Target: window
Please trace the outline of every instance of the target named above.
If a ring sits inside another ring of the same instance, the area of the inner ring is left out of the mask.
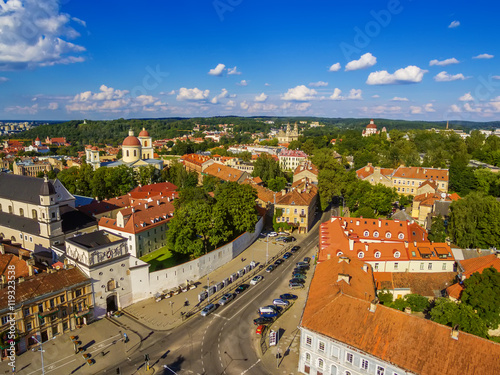
[[[353,354],[351,353],[346,353],[346,362],[347,362],[351,364],[353,363]]]
[[[43,303],[42,303],[38,305],[38,310],[40,313],[44,311],[43,307]]]
[[[129,150],[126,151],[126,156],[129,157]]]
[[[381,256],[381,252],[380,251],[376,251],[374,254],[375,258],[380,258]]]
[[[10,320],[8,315],[6,315],[1,318],[2,325],[4,325],[8,323],[9,321]]]
[[[288,207],[286,210],[287,215],[288,214],[290,213],[290,209]]]
[[[324,352],[325,350],[325,343],[321,341],[319,341],[318,346],[318,350]]]
[[[298,210],[297,212],[297,209],[294,209],[294,214],[297,214]]]
[[[399,239],[404,239],[404,234],[403,233],[399,233],[398,236]]]
[[[75,298],[80,296],[82,295],[82,291],[81,289],[77,289],[75,292]]]
[[[345,371],[345,375],[351,375],[351,372],[349,371]]]
[[[323,369],[324,367],[324,360],[320,358],[318,360],[318,369]]]
[[[446,263],[443,263],[442,266],[442,270],[446,270],[447,266],[446,268]]]
[[[52,212],[51,216],[53,219],[57,217],[56,216],[55,212]]]
[[[377,272],[379,268],[379,263],[375,263],[375,264],[374,268]]]
[[[306,353],[305,356],[305,361],[306,363],[310,363],[311,359],[311,357],[310,353]]]
[[[34,208],[32,211],[32,217],[33,219],[37,219],[37,212]]]
[[[386,232],[386,236],[385,234],[386,238],[391,238],[392,235],[391,232]]]
[[[31,243],[32,241],[33,243],[33,239],[32,236],[29,237]]]
[[[428,263],[428,270],[432,270],[432,263]]]
[[[363,234],[363,236],[368,237],[370,233],[368,232],[370,231],[365,230]]]
[[[361,369],[366,370],[368,370],[369,363],[368,360],[364,359],[361,360],[361,366],[360,364]]]
[[[23,208],[20,208],[19,211],[19,215],[22,217],[24,217],[24,212]]]
[[[54,298],[49,301],[51,309],[52,308],[56,307],[55,306],[55,300]]]
[[[66,296],[62,295],[60,297],[60,302],[63,303],[65,302],[65,297]]]
[[[306,336],[306,344],[307,346],[311,346],[312,344],[312,337],[308,336]]]
[[[8,211],[11,215],[13,213],[13,209],[12,206],[8,206]]]
[[[394,270],[398,270],[399,268],[399,264],[398,263],[394,263]]]
[[[332,346],[331,351],[331,356],[337,358],[339,357],[339,348],[335,346]]]
[[[424,270],[424,263],[420,263],[420,270]]]
[[[64,309],[62,311],[62,318],[65,318],[67,315],[67,311],[68,310]]]
[[[373,234],[374,237],[379,237],[379,232],[377,231],[376,230]]]
[[[364,254],[361,250],[358,254],[358,258],[363,258],[364,256]]]
[[[379,366],[377,366],[377,370],[376,375],[384,375],[385,373],[385,369],[383,367]]]
[[[400,252],[398,251],[397,250],[394,254],[394,258],[399,258],[400,256]]]
[[[138,156],[137,155],[137,150],[134,150],[134,157]]]
[[[32,330],[32,322],[27,322],[26,325],[26,331],[28,331]]]
[[[23,312],[24,314],[24,316],[29,316],[30,314],[30,310],[29,308],[25,308]]]

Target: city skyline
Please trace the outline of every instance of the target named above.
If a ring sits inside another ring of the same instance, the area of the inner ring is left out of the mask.
[[[107,3],[46,0],[26,1],[9,0],[0,4],[0,117],[13,120],[53,120],[225,115],[256,116],[381,117],[410,120],[445,120],[494,121],[500,118],[500,68],[496,62],[499,55],[493,3],[472,7],[462,3],[447,1],[427,7],[415,1],[391,1],[372,4],[334,4],[324,1],[315,1],[304,7],[302,2],[288,1],[286,6],[255,1],[218,0],[206,2],[153,2],[141,7],[129,1],[122,2],[119,8]]]

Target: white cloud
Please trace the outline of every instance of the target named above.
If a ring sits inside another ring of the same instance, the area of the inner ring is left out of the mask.
[[[407,102],[409,101],[408,98],[404,97],[398,97],[396,96],[392,98],[391,101],[398,101]]]
[[[59,104],[56,102],[51,102],[50,104],[49,102],[48,109],[53,110],[57,110],[59,108]]]
[[[421,69],[419,67],[411,65],[397,70],[392,74],[389,73],[385,70],[373,72],[369,75],[365,84],[374,85],[401,84],[418,83],[422,81],[424,74],[429,71]]]
[[[203,91],[195,87],[196,88],[189,89],[183,87],[179,89],[179,93],[176,98],[179,101],[185,100],[196,101],[205,100],[208,98],[210,91],[209,89]]]
[[[241,80],[240,82],[236,83],[236,85],[243,86],[247,86],[248,84],[249,83],[245,80]]]
[[[380,98],[380,95],[376,94],[371,96],[373,97],[371,98]]]
[[[446,66],[452,64],[457,64],[460,62],[455,58],[447,58],[449,59],[442,60],[440,61],[436,59],[430,61],[429,64],[431,66]]]
[[[8,81],[10,80],[6,77],[0,77],[0,83],[3,83]]]
[[[434,79],[437,82],[445,82],[459,80],[464,80],[468,78],[469,77],[466,77],[461,73],[453,75],[449,74],[445,71],[442,71],[435,76]]]
[[[458,100],[463,101],[473,101],[474,99],[469,91],[468,93],[466,93],[462,96],[458,98]]]
[[[241,72],[239,71],[237,71],[237,67],[236,66],[233,68],[228,68],[228,73],[226,74],[231,75],[241,75]]]
[[[305,111],[311,107],[311,103],[299,103],[295,106],[296,110],[301,111]]]
[[[235,102],[233,100],[229,100],[226,104],[227,107],[233,107],[235,106]]]
[[[462,112],[461,108],[455,104],[452,104],[450,107],[450,111],[456,113],[458,113]]]
[[[410,106],[410,113],[413,114],[419,114],[436,112],[434,108],[432,103],[429,103],[422,106]]]
[[[422,108],[419,106],[410,106],[410,113],[413,114],[422,114],[423,112],[422,113]]]
[[[359,60],[353,60],[348,63],[345,68],[345,71],[349,71],[363,69],[370,67],[376,64],[377,59],[370,53],[365,53],[365,54],[361,56]]]
[[[262,93],[260,94],[256,96],[255,96],[254,100],[258,102],[262,102],[266,101],[268,97],[265,93]]]
[[[362,107],[361,110],[366,113],[375,114],[390,114],[401,113],[402,109],[400,106],[392,106],[378,105],[380,106],[366,107]]]
[[[286,93],[281,95],[281,99],[283,100],[292,101],[305,101],[314,99],[317,94],[317,90],[307,88],[305,85],[299,85],[294,88],[290,88]]]
[[[6,112],[10,112],[20,114],[29,114],[34,115],[32,114],[37,114],[39,109],[38,104],[35,104],[31,106],[10,106],[5,108],[4,111]]]
[[[489,54],[485,53],[484,54],[480,54],[471,58],[475,59],[490,59],[494,57],[494,55]]]
[[[333,100],[343,100],[343,96],[341,95],[342,91],[338,88],[335,88],[333,93],[329,98]]]
[[[337,63],[332,64],[329,68],[328,71],[331,72],[335,72],[340,70],[341,68],[341,64],[337,62]]]
[[[248,103],[245,101],[244,101],[240,103],[240,107],[244,110],[247,110],[249,107]]]
[[[218,104],[219,100],[227,97],[229,93],[227,92],[229,91],[224,88],[223,87],[220,94],[212,98],[211,101],[212,104]]]
[[[347,98],[347,99],[356,100],[362,100],[362,90],[360,89],[351,89]]]
[[[437,111],[433,108],[433,104],[431,103],[429,103],[424,105],[424,110],[427,112],[435,112]]]
[[[208,73],[210,75],[217,76],[221,76],[225,68],[225,65],[220,63],[213,69],[210,69]]]
[[[90,91],[83,92],[75,95],[72,102],[100,101],[109,100],[113,100],[122,98],[130,92],[127,90],[116,90],[103,84],[99,87],[100,92],[94,93]]]
[[[328,86],[328,82],[320,81],[316,82],[313,82],[309,83],[309,86],[312,87],[324,87]]]
[[[0,70],[6,70],[32,68],[42,66],[49,66],[59,64],[69,64],[84,61],[83,57],[79,56],[86,48],[68,41],[76,38],[80,35],[71,25],[71,15],[60,12],[60,1],[56,0],[23,1],[17,0],[1,1],[0,34]]]
[[[460,26],[460,22],[455,20],[453,21],[449,24],[448,28],[455,28],[459,26]]]
[[[479,107],[474,107],[469,103],[468,102],[464,104],[464,110],[467,112],[479,113],[483,110]]]
[[[272,86],[268,83],[263,84],[266,86]]]

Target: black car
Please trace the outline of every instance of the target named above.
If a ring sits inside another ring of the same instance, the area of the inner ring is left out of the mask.
[[[310,257],[306,257],[302,260],[305,262],[310,263],[311,259]]]
[[[266,272],[272,272],[274,270],[275,266],[274,265],[270,265],[266,268]]]
[[[299,264],[301,265],[297,265],[296,268],[298,269],[309,270],[310,268],[310,266],[309,265]]]
[[[297,296],[289,293],[284,294],[280,295],[280,299],[287,300],[293,300],[297,299]]]
[[[297,278],[293,278],[288,281],[291,283],[297,283],[304,284],[305,282],[305,280]]]
[[[235,293],[238,294],[239,294],[247,289],[250,286],[247,284],[242,284],[236,288]]]
[[[296,238],[294,237],[288,237],[284,239],[283,240],[284,243],[292,242],[296,241]]]
[[[302,268],[294,268],[292,272],[292,274],[299,273],[304,274],[308,273],[306,272],[308,271]]]
[[[280,258],[281,259],[277,259],[274,263],[275,266],[277,266],[283,263],[284,261],[284,260]]]
[[[283,259],[287,259],[291,257],[293,255],[289,252],[288,252],[283,255]]]
[[[300,246],[293,246],[290,251],[294,253],[300,249]]]
[[[259,325],[272,323],[275,320],[272,318],[264,317],[260,317],[253,320],[253,321],[255,325]]]

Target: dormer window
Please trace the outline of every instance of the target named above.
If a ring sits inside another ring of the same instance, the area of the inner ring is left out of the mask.
[[[343,252],[342,251],[338,251],[337,254],[337,256],[342,256],[343,254]]]
[[[374,237],[379,237],[379,232],[377,231],[376,230],[373,234]]]
[[[376,258],[380,258],[381,256],[381,252],[380,251],[376,251],[374,254],[375,259]]]
[[[385,234],[386,238],[391,238],[392,235],[391,232],[386,232],[386,236]]]
[[[398,236],[399,239],[404,239],[404,234],[403,233],[399,233]]]
[[[361,258],[359,259],[364,258],[364,254],[361,250],[358,254],[358,258]]]
[[[366,229],[363,233],[364,236],[367,237],[370,235],[369,231],[367,230]]]
[[[396,258],[400,258],[400,254],[401,255],[399,251],[395,251],[397,252],[394,252],[394,257]]]

